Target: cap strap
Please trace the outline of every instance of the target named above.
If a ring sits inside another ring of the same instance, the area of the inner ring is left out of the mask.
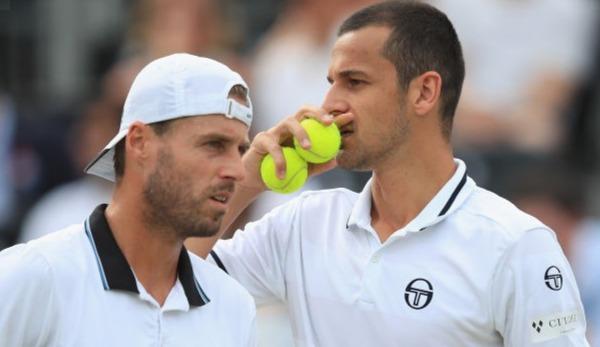
[[[234,118],[244,123],[249,127],[250,127],[252,119],[252,112],[250,108],[243,105],[236,101],[232,99],[228,99],[227,103],[226,112],[226,117],[230,118]]]

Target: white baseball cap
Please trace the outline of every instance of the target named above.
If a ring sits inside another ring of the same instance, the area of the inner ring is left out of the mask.
[[[252,119],[252,106],[247,107],[228,97],[231,90],[235,85],[241,85],[248,89],[247,85],[240,75],[223,64],[211,59],[183,53],[178,53],[155,60],[144,67],[137,75],[129,91],[124,105],[119,132],[83,171],[115,182],[115,175],[113,163],[114,148],[119,141],[126,137],[130,125],[136,121],[148,124],[184,117],[214,114],[222,114],[229,118],[238,120],[250,127]]]

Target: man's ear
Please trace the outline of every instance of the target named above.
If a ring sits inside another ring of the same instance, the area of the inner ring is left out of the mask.
[[[144,163],[151,154],[151,144],[152,140],[155,135],[150,127],[140,122],[134,122],[129,127],[125,142],[126,160],[137,167],[143,167]]]
[[[438,106],[442,87],[442,79],[438,72],[432,71],[428,71],[412,80],[409,86],[409,93],[413,104],[413,108],[418,117],[428,114]]]

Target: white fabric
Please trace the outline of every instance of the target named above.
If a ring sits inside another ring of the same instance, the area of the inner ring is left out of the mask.
[[[140,294],[117,290],[104,290],[97,261],[82,225],[75,225],[31,242],[17,245],[0,252],[0,346],[166,346],[255,346],[255,306],[247,292],[218,269],[190,253],[194,275],[211,301],[202,306],[190,308],[180,281],[175,284],[162,308],[137,281],[137,286]]]
[[[370,183],[358,194],[342,189],[306,193],[235,234],[233,239],[216,243],[215,252],[231,275],[246,287],[259,303],[281,300],[286,302],[290,314],[295,341],[298,346],[511,346],[520,347],[533,345],[533,341],[558,331],[544,328],[556,324],[557,319],[574,312],[577,321],[570,324],[571,332],[534,346],[585,346],[585,320],[574,276],[552,232],[538,220],[520,211],[509,202],[479,187],[468,177],[446,214],[437,216],[459,185],[465,173],[465,165],[458,160],[456,173],[416,218],[382,244],[370,224]],[[562,274],[562,288],[556,292],[546,285],[545,274],[551,266],[557,267]],[[549,317],[539,334],[531,324]],[[423,290],[417,302],[419,289],[428,291],[428,282],[434,293],[426,307],[428,295]]]
[[[120,127],[120,131],[126,130],[135,120],[147,123],[152,123],[185,116],[216,114],[229,115],[241,121],[250,127],[252,117],[250,108],[243,106],[228,98],[229,93],[232,87],[239,84],[247,88],[246,84],[240,75],[225,65],[211,59],[187,54],[180,53],[171,55],[155,60],[143,68],[136,77],[129,91],[125,103]],[[230,101],[239,105],[234,108],[230,108]]]

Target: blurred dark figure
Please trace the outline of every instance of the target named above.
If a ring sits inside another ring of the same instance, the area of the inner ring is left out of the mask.
[[[10,98],[6,95],[0,92],[0,250],[7,246],[13,236],[10,229],[13,225],[12,217],[14,213],[16,198],[16,194],[14,187],[12,173],[12,156],[14,148],[14,136],[16,123],[16,119]]]
[[[87,217],[89,210],[101,203],[109,202],[112,184],[105,180],[89,175],[83,175],[83,169],[95,156],[117,131],[126,94],[135,76],[142,66],[144,61],[138,58],[131,58],[116,64],[108,72],[103,80],[100,95],[86,106],[81,117],[70,130],[68,149],[78,174],[78,179],[58,186],[47,193],[30,209],[23,221],[18,241],[25,242],[42,236],[50,232],[58,230],[71,224],[79,223]]]
[[[600,220],[588,213],[586,196],[589,186],[588,179],[567,163],[554,160],[545,159],[525,162],[513,169],[508,176],[505,188],[509,199],[526,212],[536,217],[555,231],[557,237],[574,271],[580,291],[588,323],[588,337],[592,346],[599,346],[600,342]]]
[[[0,249],[12,245],[16,240],[22,218],[30,206],[43,194],[54,186],[69,181],[75,177],[75,171],[66,149],[66,130],[69,126],[71,117],[65,113],[54,114],[35,120],[29,115],[17,108],[8,94],[4,94],[0,99],[0,130],[2,134],[0,142],[0,155],[1,159],[0,170],[0,196],[1,214],[0,227]]]
[[[600,172],[600,135],[600,95],[600,17],[596,24],[596,43],[593,45],[595,53],[592,60],[594,63],[590,73],[585,77],[584,81],[578,89],[576,96],[568,110],[570,117],[573,121],[570,125],[571,134],[569,140],[567,151],[570,158],[574,159],[578,166],[590,172]],[[596,200],[595,205],[600,207],[600,201]]]

